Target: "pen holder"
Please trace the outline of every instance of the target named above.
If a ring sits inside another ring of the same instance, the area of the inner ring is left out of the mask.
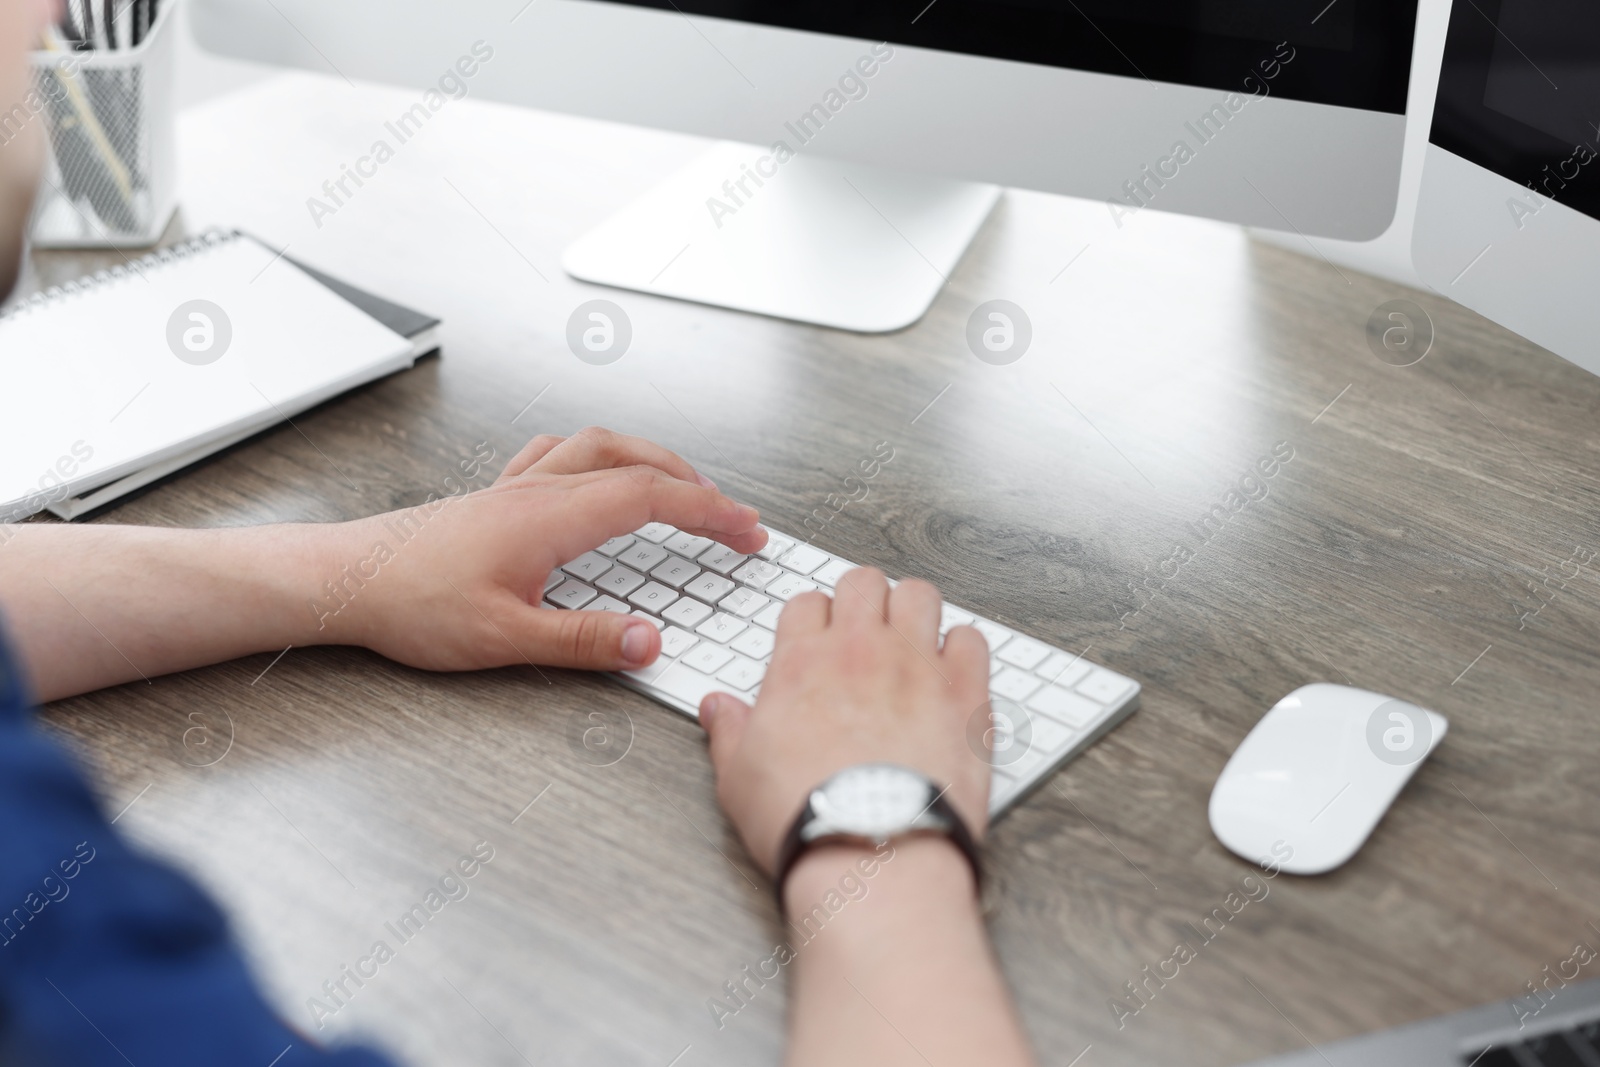
[[[33,53],[34,92],[23,110],[31,112],[28,120],[42,122],[49,136],[48,162],[30,224],[31,241],[39,248],[116,248],[152,246],[160,239],[177,207],[174,117],[174,76],[177,0],[162,4],[157,20],[137,47],[107,51],[41,51]]]

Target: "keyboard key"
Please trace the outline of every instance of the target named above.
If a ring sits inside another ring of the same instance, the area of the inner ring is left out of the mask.
[[[710,692],[725,691],[726,686],[707,674],[694,669],[681,662],[675,662],[656,679],[654,686],[664,694],[684,702],[698,715],[698,706],[702,698]]]
[[[692,598],[685,597],[678,600],[662,611],[662,617],[669,622],[692,631],[713,614],[712,608]]]
[[[1557,1032],[1530,1039],[1522,1047],[1524,1052],[1530,1055],[1532,1060],[1542,1067],[1588,1067],[1588,1065],[1561,1033]]]
[[[653,684],[660,675],[673,664],[673,660],[663,655],[644,667],[622,671],[623,675],[642,684],[649,685]]]
[[[1077,684],[1077,691],[1103,704],[1113,704],[1130,690],[1133,684],[1130,680],[1102,668],[1094,668],[1086,679]]]
[[[1017,788],[1019,783],[1003,767],[992,767],[991,774],[990,795],[992,808]]]
[[[558,607],[576,609],[586,604],[598,595],[592,588],[575,580],[567,580],[546,596],[547,600]]]
[[[710,572],[703,572],[683,587],[683,592],[705,602],[714,604],[735,589],[734,582]]]
[[[587,605],[586,610],[603,611],[621,614],[630,614],[632,610],[627,604],[610,596],[602,595]]]
[[[751,557],[738,553],[727,547],[719,544],[714,544],[711,548],[699,556],[696,561],[699,565],[720,575],[727,576]]]
[[[662,632],[662,656],[666,657],[677,658],[697,644],[699,640],[695,635],[675,626],[668,626]]]
[[[708,549],[714,543],[711,539],[679,531],[665,541],[663,546],[670,551],[690,559],[694,558]]]
[[[709,641],[701,641],[680,659],[680,662],[685,663],[707,674],[714,674],[735,658],[735,654],[719,644]]]
[[[1014,729],[1015,724],[1002,715],[998,717],[991,716],[991,728],[988,732],[988,740],[991,751],[991,764],[998,766],[1009,766],[1015,763],[1025,751],[1016,736]]]
[[[1574,1029],[1567,1031],[1568,1038],[1574,1045],[1582,1050],[1596,1054],[1591,1062],[1600,1062],[1600,1020],[1581,1025]]]
[[[766,660],[771,654],[775,645],[775,637],[772,632],[759,626],[751,626],[733,639],[729,646],[734,651],[757,660]]]
[[[761,681],[766,669],[764,665],[742,656],[734,656],[732,662],[717,672],[717,678],[742,693]]]
[[[659,615],[664,609],[678,599],[678,595],[674,590],[655,582],[649,582],[629,595],[626,599],[636,607]]]
[[[1509,1047],[1491,1047],[1475,1056],[1464,1057],[1459,1061],[1464,1065],[1469,1064],[1473,1067],[1523,1067],[1523,1061],[1518,1059],[1511,1051]]]
[[[1070,742],[1076,735],[1074,731],[1043,715],[1037,715],[1030,718],[1031,736],[1030,743],[1044,753],[1052,755],[1058,752]]]
[[[981,619],[974,619],[973,624],[984,637],[987,643],[991,654],[997,654],[1001,648],[1012,636],[1011,632],[991,622]]]
[[[753,620],[756,624],[775,632],[784,604],[773,602],[756,614]]]
[[[1042,643],[1022,635],[1017,635],[1005,644],[998,656],[1002,661],[1025,670],[1032,670],[1050,654],[1051,649]]]
[[[543,592],[547,593],[562,582],[567,580],[567,576],[561,570],[557,569],[551,571],[545,579]]]
[[[1023,701],[1043,684],[1041,680],[1031,674],[1013,667],[1006,667],[992,677],[990,683],[990,691],[1011,700],[1019,702]]]
[[[675,528],[667,524],[656,522],[645,525],[634,532],[637,536],[657,545],[661,544],[677,532]]]
[[[636,609],[630,613],[634,616],[641,618],[653,624],[656,629],[662,630],[665,624],[658,618],[642,610]]]
[[[940,633],[945,634],[950,629],[956,626],[970,624],[975,620],[973,615],[946,603],[942,607],[941,612]]]
[[[830,560],[830,556],[812,546],[801,544],[793,548],[777,561],[784,567],[800,575],[809,575]]]
[[[746,587],[735,589],[720,601],[718,605],[721,609],[743,618],[749,618],[773,602],[769,598]]]
[[[1030,745],[1019,757],[1006,765],[1008,771],[1024,781],[1032,777],[1046,760],[1046,753],[1038,747]]]
[[[762,549],[758,550],[757,554],[761,559],[771,561],[775,560],[794,546],[796,542],[792,539],[775,533],[768,529],[769,539],[767,543]]]
[[[652,578],[676,589],[680,589],[700,573],[700,569],[687,560],[674,556],[670,556],[649,573]]]
[[[1054,652],[1034,671],[1047,681],[1071,688],[1089,672],[1090,664],[1080,656],[1071,655],[1061,652]]]
[[[1026,703],[1030,710],[1056,718],[1075,728],[1081,728],[1087,725],[1101,713],[1100,706],[1075,693],[1058,686],[1046,686]]]
[[[608,557],[613,558],[636,542],[637,538],[629,533],[612,538],[597,548],[597,552]]]
[[[809,576],[820,585],[833,588],[844,574],[856,566],[852,563],[838,558],[834,558]]]
[[[814,591],[818,588],[816,584],[804,578],[789,573],[785,573],[763,588],[766,594],[778,600],[786,602],[805,592]]]
[[[599,590],[616,597],[626,597],[646,582],[645,576],[618,564],[605,573],[595,584]]]
[[[718,612],[697,627],[695,632],[700,636],[724,643],[728,642],[750,627],[749,623],[725,612]]]
[[[596,552],[587,552],[560,568],[573,577],[592,582],[612,566],[612,560]]]
[[[784,573],[780,568],[771,563],[756,559],[751,559],[732,573],[732,578],[755,589],[760,590]]]
[[[669,557],[666,550],[645,541],[639,541],[617,556],[617,562],[640,572],[648,572]]]

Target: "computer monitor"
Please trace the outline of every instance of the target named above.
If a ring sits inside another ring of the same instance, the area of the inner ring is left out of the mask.
[[[761,3],[744,0],[342,0],[194,0],[193,23],[201,46],[227,55],[421,87],[430,84],[477,40],[494,52],[472,77],[472,94],[525,105],[704,135],[727,142],[567,250],[567,270],[589,280],[857,330],[889,330],[915,322],[939,290],[1004,185],[1099,199],[1116,225],[1149,208],[1311,235],[1363,240],[1381,234],[1394,214],[1417,5],[1400,0],[921,0],[895,4],[813,0]]]
[[[1431,287],[1592,372],[1600,375],[1600,305],[1594,291],[1600,276],[1600,9],[1590,0],[1475,0],[1454,5],[1451,17],[1413,236],[1413,259],[1420,275]]]

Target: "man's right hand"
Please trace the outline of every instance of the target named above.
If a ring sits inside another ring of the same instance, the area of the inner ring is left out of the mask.
[[[816,591],[793,599],[780,617],[775,652],[754,709],[727,694],[711,694],[701,704],[722,805],[758,863],[771,872],[781,841],[811,790],[839,770],[870,761],[909,766],[948,786],[947,797],[977,836],[986,829],[990,766],[968,743],[968,722],[988,701],[989,656],[983,635],[971,627],[954,627],[939,645],[940,597],[932,585],[914,580],[890,588],[880,571],[859,568],[842,577],[831,599]],[[819,846],[800,859],[788,878],[786,944],[773,961],[792,967],[787,1064],[791,1067],[926,1067],[922,1049],[937,1049],[940,1062],[1032,1067],[1035,1062],[991,950],[968,864],[950,843],[921,835],[901,841],[887,857],[855,844]],[[848,901],[814,908],[811,901]]]
[[[758,863],[771,873],[782,839],[811,790],[839,770],[866,762],[891,762],[912,768],[949,787],[948,797],[974,834],[981,837],[987,822],[990,766],[967,745],[967,721],[988,699],[989,658],[985,639],[973,627],[954,627],[939,645],[940,595],[930,583],[908,579],[891,589],[880,570],[856,569],[843,576],[832,598],[815,591],[792,599],[780,617],[774,654],[754,709],[729,694],[711,694],[701,703],[701,722],[708,731],[720,802]]]

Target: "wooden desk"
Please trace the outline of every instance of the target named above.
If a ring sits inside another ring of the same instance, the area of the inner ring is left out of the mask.
[[[1103,205],[1008,193],[926,320],[897,336],[858,337],[572,283],[558,267],[564,244],[702,147],[693,139],[469,102],[452,102],[319,229],[305,206],[415,95],[294,74],[187,115],[182,124],[185,224],[238,224],[327,270],[445,318],[445,357],[336,402],[126,504],[100,521],[196,525],[339,519],[420,502],[480,440],[508,456],[531,434],[604,423],[665,442],[792,530],[877,440],[892,441],[896,458],[823,539],[850,558],[937,580],[953,599],[1141,679],[1143,709],[994,828],[995,942],[1045,1064],[1095,1064],[1228,1064],[1515,994],[1583,942],[1600,945],[1600,850],[1596,848],[1600,587],[1589,564],[1535,617],[1526,585],[1600,543],[1600,381],[1448,302],[1246,240],[1237,228],[1145,212],[1114,228]],[[46,717],[86,753],[123,828],[193,872],[228,903],[273,999],[298,1026],[312,1025],[306,1000],[383,938],[398,950],[321,1034],[366,1034],[412,1063],[748,1064],[779,1060],[783,996],[771,985],[719,1032],[705,1003],[783,937],[763,885],[719,816],[698,727],[603,679],[525,668],[459,676],[428,676],[360,651],[295,649],[59,703]],[[1267,707],[1294,687],[1317,680],[1348,681],[1419,702],[1449,716],[1452,731],[1355,862],[1322,879],[1279,878],[1120,1030],[1109,1006],[1250,873],[1210,836],[1205,802],[1225,758]],[[1295,457],[1136,614],[1129,584],[1157,574],[1197,520],[1281,441]],[[1396,369],[1369,352],[1363,328],[1377,305],[1402,296],[1429,311],[1438,337],[1421,364]],[[567,351],[564,325],[578,303],[602,294],[627,309],[634,347],[614,366],[587,366]],[[972,307],[997,296],[1024,306],[1036,333],[1027,357],[1006,368],[978,362],[963,340]],[[402,947],[384,930],[479,840],[495,852],[470,889]],[[632,724],[631,749],[614,766],[594,767],[572,743],[596,710]],[[79,271],[83,258],[38,255],[34,282]]]

